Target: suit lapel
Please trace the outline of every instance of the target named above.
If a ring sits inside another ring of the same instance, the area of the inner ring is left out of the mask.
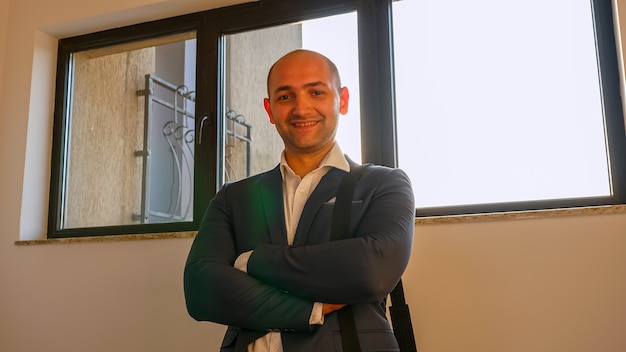
[[[259,196],[264,209],[264,212],[272,244],[287,244],[286,228],[285,223],[283,205],[282,179],[279,167],[277,167],[259,179],[258,186]]]
[[[307,241],[312,221],[322,205],[336,195],[337,190],[341,180],[345,172],[336,168],[332,168],[320,181],[320,182],[307,201],[303,209],[297,228],[294,241],[294,245],[304,245]]]

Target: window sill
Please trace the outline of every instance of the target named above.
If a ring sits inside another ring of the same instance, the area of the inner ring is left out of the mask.
[[[486,221],[511,220],[535,218],[550,218],[555,217],[578,216],[600,215],[613,214],[626,214],[626,205],[613,205],[609,206],[602,206],[574,208],[556,209],[529,211],[511,212],[499,213],[477,214],[448,216],[426,217],[418,217],[415,221],[415,225],[426,224],[451,223],[460,223]]]
[[[560,209],[498,213],[431,217],[424,217],[416,218],[415,225],[446,223],[459,223],[489,221],[541,218],[576,216],[603,215],[610,214],[626,214],[626,205],[616,205],[612,206],[606,206]],[[190,232],[178,232],[166,233],[104,236],[94,236],[50,239],[34,240],[21,240],[15,241],[15,245],[22,246],[49,244],[85,243],[98,242],[113,242],[160,239],[185,238],[193,238],[196,234],[195,230]]]
[[[95,242],[114,242],[127,241],[144,240],[161,239],[184,238],[191,238],[195,236],[197,232],[193,231],[191,232],[177,232],[165,233],[143,234],[121,235],[99,236],[74,237],[70,238],[60,238],[36,240],[21,240],[15,241],[15,245],[20,246],[47,244],[61,244]]]

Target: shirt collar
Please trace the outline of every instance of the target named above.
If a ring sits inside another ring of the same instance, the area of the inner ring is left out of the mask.
[[[338,143],[336,141],[333,147],[324,158],[316,170],[325,167],[332,167],[348,172],[350,171],[350,166]],[[285,179],[285,174],[295,174],[288,164],[285,158],[285,154],[284,149],[281,155],[280,169],[283,180]]]

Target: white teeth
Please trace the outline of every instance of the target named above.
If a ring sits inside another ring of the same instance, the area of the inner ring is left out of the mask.
[[[318,122],[313,121],[313,122],[297,123],[294,124],[298,127],[302,127],[309,126],[316,124]]]

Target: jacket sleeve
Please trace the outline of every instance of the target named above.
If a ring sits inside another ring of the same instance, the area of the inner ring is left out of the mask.
[[[233,267],[237,252],[227,202],[228,187],[224,186],[211,202],[205,214],[202,224],[190,250],[184,272],[184,291],[188,312],[196,320],[209,321],[249,329],[264,331],[271,329],[298,330],[310,330],[309,320],[313,302],[293,295],[269,284],[264,283]]]
[[[410,256],[414,230],[414,200],[409,178],[402,170],[377,167],[374,171],[364,174],[356,188],[354,199],[363,199],[364,208],[360,213],[352,214],[358,224],[352,238],[312,245],[301,246],[261,245],[255,249],[248,263],[248,273],[261,281],[280,288],[305,299],[328,303],[345,303],[350,304],[379,302],[395,287],[406,267]]]

